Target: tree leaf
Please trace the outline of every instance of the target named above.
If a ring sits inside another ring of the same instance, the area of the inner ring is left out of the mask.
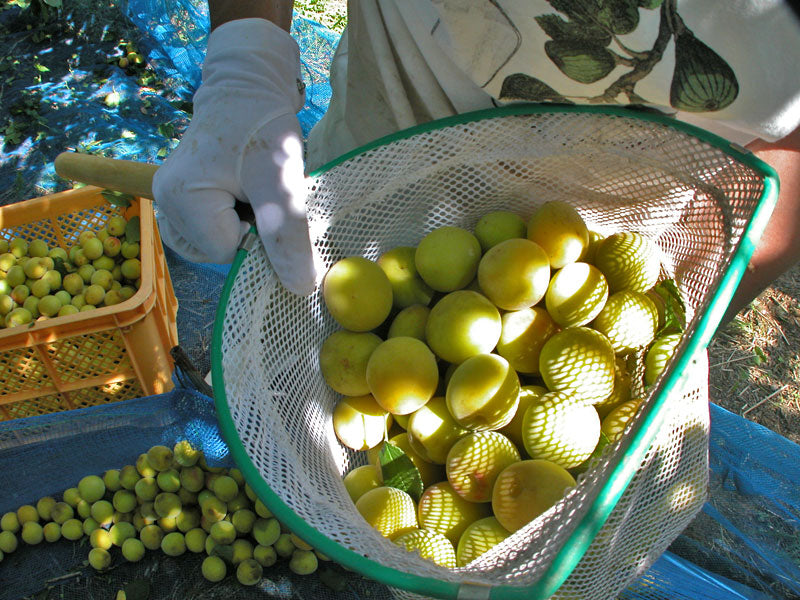
[[[173,138],[175,133],[175,126],[171,123],[162,123],[158,125],[157,130],[162,136],[169,138]]]
[[[680,292],[674,280],[667,279],[660,282],[654,286],[653,291],[663,299],[665,308],[665,322],[663,327],[656,334],[656,338],[668,333],[680,333],[685,330],[686,322],[686,318],[685,305],[681,297]]]
[[[45,4],[55,8],[61,8],[62,6],[62,0],[43,0]]]
[[[137,243],[141,240],[140,231],[140,218],[137,216],[132,216],[127,222],[125,230],[125,240],[132,243],[136,242]]]
[[[54,266],[54,270],[58,271],[61,274],[62,278],[70,273],[67,268],[64,260],[60,257],[57,257],[53,259]]]
[[[601,79],[610,73],[616,65],[613,55],[604,46],[586,41],[560,41],[552,40],[545,43],[545,52],[558,68],[569,78],[581,83],[592,83]]]
[[[346,576],[341,572],[329,567],[325,567],[320,569],[318,574],[319,578],[324,585],[335,592],[344,592],[347,587],[348,582]]]
[[[123,590],[125,594],[126,600],[148,600],[151,590],[150,583],[144,579],[135,579],[125,584]]]
[[[507,76],[503,82],[500,93],[500,99],[511,100],[520,100],[536,102],[544,102],[548,101],[553,102],[572,103],[555,90],[540,80],[536,78],[523,73],[516,73]]]
[[[129,207],[134,199],[133,195],[111,190],[103,190],[101,193],[104,199],[114,206],[120,208],[125,208]]]
[[[417,502],[423,490],[423,484],[419,471],[402,449],[390,443],[384,442],[379,453],[379,462],[385,486],[396,488],[406,492]]]

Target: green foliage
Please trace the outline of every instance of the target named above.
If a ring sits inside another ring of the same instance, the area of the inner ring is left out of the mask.
[[[125,236],[126,240],[130,242],[135,243],[139,242],[141,238],[140,233],[140,220],[138,216],[132,216],[127,222],[125,230]]]
[[[130,206],[134,198],[131,195],[112,190],[102,190],[101,195],[112,205],[121,208],[126,208]],[[134,241],[139,241],[138,239]]]
[[[379,453],[379,460],[385,486],[397,488],[408,493],[415,501],[419,500],[423,490],[422,480],[419,471],[402,449],[390,443],[384,443]]]
[[[673,279],[667,279],[657,284],[652,290],[663,299],[665,306],[665,322],[663,327],[656,333],[656,337],[672,333],[680,333],[685,330],[686,324],[685,305],[680,295],[679,290]]]
[[[299,15],[303,17],[320,23],[333,30],[341,33],[344,29],[347,23],[347,18],[345,4],[333,2],[329,0],[295,0],[294,5],[295,15]]]

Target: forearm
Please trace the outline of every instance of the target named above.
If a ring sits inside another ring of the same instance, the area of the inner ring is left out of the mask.
[[[212,31],[219,26],[229,21],[247,18],[262,18],[270,21],[289,32],[292,16],[293,0],[208,0],[211,27]]]
[[[778,201],[764,233],[751,258],[750,263],[723,319],[723,323],[727,323],[779,277],[800,261],[800,128],[779,142],[770,143],[759,140],[748,145],[749,149],[775,169],[780,179],[780,189]]]

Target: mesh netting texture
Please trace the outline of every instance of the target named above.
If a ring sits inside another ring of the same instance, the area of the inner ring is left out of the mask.
[[[618,230],[635,230],[655,240],[663,253],[663,275],[675,280],[687,305],[690,335],[708,307],[763,190],[762,176],[713,146],[660,123],[600,113],[553,112],[495,117],[429,130],[362,152],[320,175],[309,206],[310,233],[326,268],[345,256],[360,255],[373,259],[394,246],[416,245],[425,233],[443,224],[471,228],[485,212],[505,208],[526,217],[545,200],[563,200],[575,205],[591,229],[605,235]],[[624,458],[624,444],[610,446],[563,501],[467,567],[450,571],[418,558],[384,539],[361,518],[342,485],[342,474],[365,461],[364,454],[345,451],[334,435],[330,414],[337,399],[318,372],[318,352],[323,340],[338,327],[325,310],[320,288],[310,298],[297,298],[282,289],[260,247],[249,254],[237,272],[226,304],[220,345],[222,386],[238,438],[265,483],[308,525],[340,545],[388,568],[438,580],[491,585],[529,586],[538,579],[594,501],[612,466]],[[709,427],[706,362],[701,354],[667,398],[658,423],[659,430],[636,475],[604,526],[556,597],[609,598],[648,568],[689,523],[706,501]],[[662,390],[657,386],[629,427],[636,427]]]

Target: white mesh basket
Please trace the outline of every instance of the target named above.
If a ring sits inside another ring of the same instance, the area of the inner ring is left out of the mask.
[[[357,512],[342,483],[342,474],[365,461],[365,454],[346,450],[335,437],[330,414],[338,397],[323,381],[317,361],[323,339],[339,328],[326,311],[319,288],[308,298],[295,297],[281,287],[260,244],[241,250],[226,283],[217,318],[212,349],[214,391],[222,429],[236,462],[254,491],[287,527],[339,563],[388,585],[400,595],[487,598],[611,598],[650,566],[690,521],[705,502],[707,482],[708,405],[705,348],[728,303],[775,201],[776,179],[767,166],[716,137],[664,117],[613,108],[552,107],[519,105],[451,118],[405,131],[345,156],[318,172],[308,202],[311,237],[327,268],[344,256],[361,255],[371,259],[398,245],[415,246],[424,234],[443,224],[472,228],[485,212],[505,208],[526,217],[545,200],[564,200],[574,205],[592,229],[604,234],[619,230],[635,230],[655,240],[664,254],[663,275],[674,279],[686,303],[689,326],[675,357],[643,404],[622,441],[609,447],[562,502],[468,566],[451,571],[399,548],[372,529]]]

